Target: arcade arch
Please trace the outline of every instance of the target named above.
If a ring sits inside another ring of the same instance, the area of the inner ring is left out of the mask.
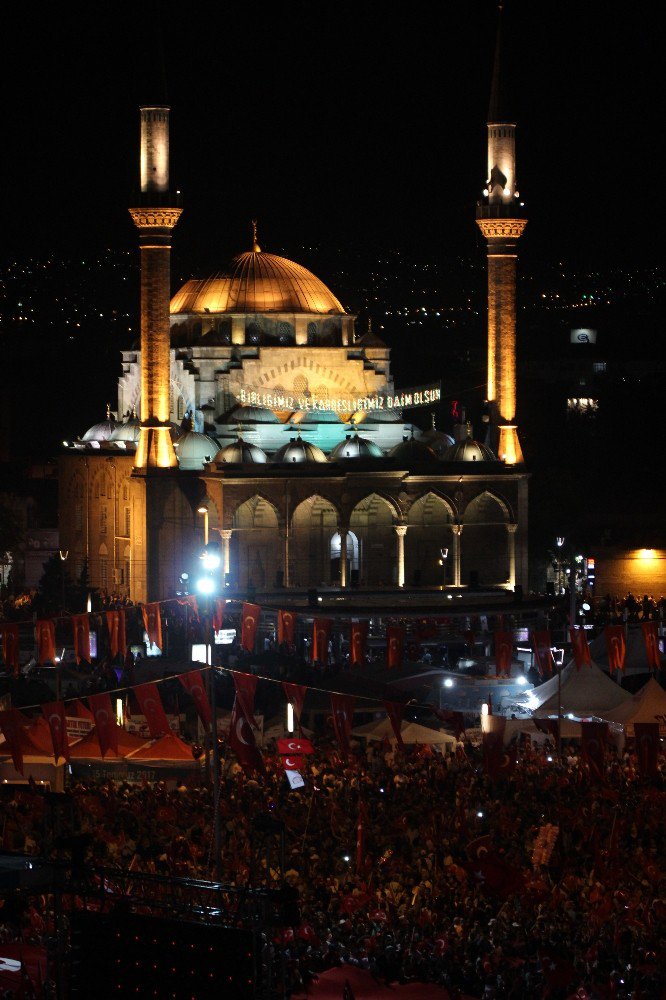
[[[451,506],[444,500],[433,492],[429,492],[414,502],[411,507],[407,519],[408,528],[406,536],[405,555],[406,586],[419,586],[434,587],[453,584],[454,580],[453,534],[452,530],[453,514]]]
[[[338,514],[331,502],[318,495],[314,495],[301,502],[295,509],[292,516],[290,535],[289,558],[290,566],[289,578],[292,586],[301,587],[327,586],[336,582],[331,556],[331,540],[338,530]]]
[[[377,494],[373,493],[356,504],[351,514],[349,523],[350,529],[358,539],[359,559],[359,583],[365,587],[373,587],[394,585],[397,581],[396,542],[393,526],[394,522],[394,510],[385,498]]]
[[[504,586],[509,582],[510,576],[509,535],[508,529],[509,519],[507,507],[500,499],[487,491],[471,500],[464,511],[461,547],[461,583],[466,584],[478,584],[482,586]]]
[[[279,569],[282,565],[281,547],[278,542],[278,518],[275,508],[263,497],[253,496],[238,507],[233,516],[231,542],[230,574],[233,582],[242,588],[254,587],[258,589],[275,587]]]

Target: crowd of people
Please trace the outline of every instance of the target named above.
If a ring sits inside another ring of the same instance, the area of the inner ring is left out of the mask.
[[[446,758],[423,748],[404,754],[385,744],[354,745],[346,761],[324,739],[303,763],[304,788],[291,791],[275,747],[264,751],[266,774],[245,773],[223,743],[220,770],[221,880],[238,887],[285,883],[293,890],[293,905],[265,934],[262,960],[266,967],[284,965],[289,995],[303,994],[321,971],[342,963],[360,966],[383,982],[432,982],[447,987],[452,997],[503,998],[586,996],[592,998],[658,998],[666,956],[666,761],[662,755],[657,779],[642,781],[634,753],[609,754],[603,783],[592,778],[573,743],[560,759],[550,743],[515,745],[515,768],[507,777],[491,780],[484,770],[480,750],[462,741]],[[73,836],[90,866],[209,878],[215,870],[212,800],[210,786],[129,785],[108,780],[72,784],[65,796],[56,837],[44,796],[35,788],[1,787],[3,849],[62,858]],[[49,899],[32,900],[0,917],[0,938],[43,944],[54,931]],[[287,861],[280,871],[279,850],[266,850],[283,829]]]

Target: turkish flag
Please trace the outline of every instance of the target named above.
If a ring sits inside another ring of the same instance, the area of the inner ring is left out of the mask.
[[[59,758],[64,758],[68,763],[70,758],[64,702],[59,701],[57,702],[45,703],[41,706],[43,714],[49,726],[55,759],[56,765]]]
[[[0,623],[0,630],[2,633],[2,650],[5,666],[8,671],[12,671],[15,676],[18,676],[20,669],[19,646],[19,627],[18,623],[6,623]]]
[[[124,656],[127,645],[125,614],[124,610],[106,611],[106,619],[111,657],[114,658],[120,654]]]
[[[386,630],[387,648],[387,668],[402,667],[405,639],[405,627],[394,625],[389,625]]]
[[[556,743],[559,738],[559,719],[539,718],[533,718],[534,725],[540,732],[553,737]]]
[[[345,760],[349,751],[349,737],[351,733],[355,700],[353,696],[341,694],[331,693],[331,703],[333,715],[333,723],[335,734],[341,751],[341,755]]]
[[[212,721],[212,711],[205,688],[202,674],[199,668],[179,675],[180,680],[182,685],[190,695],[194,703],[196,711],[204,726],[209,727]]]
[[[617,670],[622,671],[624,667],[626,652],[626,642],[624,626],[619,625],[615,626],[607,626],[605,629],[605,637],[609,667],[609,671]]]
[[[230,746],[236,755],[239,763],[244,770],[265,773],[265,768],[263,758],[256,744],[255,738],[251,727],[239,705],[237,697],[233,706],[230,723],[229,740]]]
[[[288,682],[282,682],[282,687],[288,702],[292,705],[297,722],[300,726],[301,715],[305,697],[308,690],[306,686]]]
[[[658,671],[661,666],[661,659],[659,650],[657,622],[653,620],[648,620],[641,623],[642,632],[646,650],[646,654],[648,665],[652,671]]]
[[[295,754],[304,755],[309,755],[314,753],[314,746],[310,740],[303,738],[292,737],[290,738],[281,738],[277,740],[277,745],[279,754],[284,755],[291,755]]]
[[[156,682],[137,685],[133,689],[138,701],[142,714],[145,716],[151,737],[156,738],[170,733],[170,727],[167,719]]]
[[[302,771],[305,763],[305,759],[303,756],[293,755],[283,755],[281,758],[284,769],[287,770]]]
[[[494,644],[496,667],[496,676],[499,677],[503,676],[510,677],[511,673],[511,669],[513,638],[512,632],[507,631],[496,631],[494,634]]]
[[[399,748],[404,751],[404,743],[401,736],[401,727],[405,706],[403,703],[397,703],[389,701],[384,701],[383,703]]]
[[[156,646],[162,651],[162,632],[160,610],[160,606],[159,602],[148,603],[141,606],[142,614],[145,631],[147,634],[151,644]]]
[[[278,610],[277,623],[277,637],[279,645],[285,644],[290,647],[294,645],[295,641],[295,635],[296,615],[290,611]]]
[[[257,729],[258,727],[254,714],[254,705],[256,690],[258,682],[258,677],[245,673],[234,671],[232,675],[236,693],[236,701],[248,722]]]
[[[439,709],[433,709],[435,715],[439,719],[452,727],[456,738],[459,739],[466,734],[464,715],[462,712]]]
[[[56,655],[55,642],[55,626],[53,620],[37,620],[35,624],[35,632],[38,651],[38,661],[41,666],[48,662],[54,663]]]
[[[588,765],[593,776],[600,780],[604,779],[605,744],[607,740],[608,722],[586,721],[581,721],[581,742],[582,756]]]
[[[24,776],[23,759],[23,755],[21,743],[22,732],[23,726],[21,713],[16,709],[11,708],[0,712],[0,729],[4,736],[14,764],[15,770]]]
[[[543,679],[549,677],[554,671],[554,663],[551,650],[551,635],[549,630],[534,630],[532,633],[532,646],[536,665],[540,675]]]
[[[191,611],[195,620],[199,622],[199,609],[196,595],[192,594],[178,599],[178,604],[182,606],[187,606]]]
[[[350,649],[350,660],[352,665],[356,664],[361,665],[365,662],[367,647],[367,641],[369,629],[369,620],[363,620],[361,621],[352,621],[351,626]]]
[[[572,646],[572,653],[577,669],[584,665],[591,666],[591,658],[588,644],[586,640],[584,629],[576,628],[569,628]]]
[[[224,618],[226,603],[225,599],[216,598],[213,613],[213,628],[216,633],[222,630],[224,622]]]
[[[89,663],[91,658],[90,655],[90,628],[89,619],[87,614],[82,614],[78,615],[72,615],[73,644],[76,657],[78,664],[83,660]]]
[[[482,747],[483,765],[486,772],[491,778],[497,777],[503,763],[504,751],[504,738],[506,719],[501,716],[492,716],[488,715],[484,724],[486,728],[482,736]]]
[[[241,645],[244,650],[250,653],[254,652],[255,641],[261,612],[260,606],[248,603],[243,603],[242,610]]]
[[[656,777],[658,773],[658,756],[660,739],[658,722],[648,723],[641,723],[635,722],[634,730],[639,767],[642,777],[647,779]]]
[[[313,624],[313,632],[312,651],[311,658],[312,662],[328,663],[328,651],[331,632],[333,623],[331,619],[315,618]]]
[[[93,715],[101,753],[103,758],[109,749],[118,755],[118,728],[110,696],[107,692],[88,696],[88,703]]]

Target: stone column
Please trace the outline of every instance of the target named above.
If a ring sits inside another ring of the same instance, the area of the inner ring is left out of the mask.
[[[342,588],[347,588],[347,540],[348,534],[347,530],[340,529],[340,584]]]
[[[407,530],[407,525],[401,524],[395,524],[394,528],[397,538],[397,551],[398,587],[404,588],[405,582],[405,556],[404,541]]]
[[[516,564],[515,537],[518,526],[516,523],[506,523],[507,533],[508,550],[509,568],[509,589],[515,589],[516,581]]]
[[[453,585],[457,587],[461,587],[461,536],[464,525],[458,524],[452,524],[452,543],[453,565]]]
[[[223,558],[222,562],[223,568],[223,586],[226,588],[230,572],[230,541],[232,533],[232,529],[222,529],[220,532],[223,544]]]

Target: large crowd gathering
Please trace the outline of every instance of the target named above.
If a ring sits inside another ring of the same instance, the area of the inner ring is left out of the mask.
[[[515,746],[515,768],[509,776],[492,781],[485,773],[479,749],[463,742],[445,758],[423,747],[404,754],[385,744],[354,745],[347,762],[323,741],[303,765],[304,788],[291,791],[280,758],[270,747],[265,752],[266,776],[244,772],[223,743],[221,750],[220,797],[222,847],[218,870],[222,881],[241,887],[287,881],[298,907],[266,934],[262,958],[265,965],[283,965],[290,996],[305,992],[321,971],[343,963],[365,968],[381,982],[432,982],[447,987],[452,997],[503,998],[586,996],[592,998],[661,998],[666,955],[666,761],[661,757],[658,777],[646,784],[630,748],[619,756],[609,748],[604,782],[594,781],[574,744],[564,748],[561,760],[549,742],[536,746],[528,740]],[[117,783],[109,780],[73,784],[67,791],[60,820],[93,866],[208,878],[214,873],[212,794],[209,786]],[[3,850],[66,857],[68,837],[50,826],[45,798],[35,786],[1,789]],[[0,939],[45,944],[54,930],[49,899],[33,899],[0,911]],[[276,853],[266,855],[266,816],[285,834],[286,862],[281,872]],[[558,828],[544,853],[543,829],[549,824]]]

